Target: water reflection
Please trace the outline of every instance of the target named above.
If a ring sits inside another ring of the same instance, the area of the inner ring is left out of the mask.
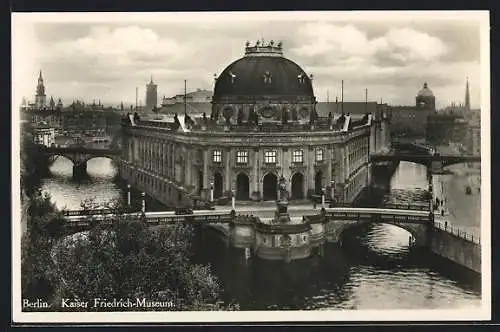
[[[88,161],[87,168],[89,179],[76,182],[72,177],[72,169],[73,165],[71,161],[64,157],[58,157],[50,167],[50,177],[42,179],[41,183],[41,187],[43,191],[50,193],[52,200],[58,208],[79,209],[82,201],[86,199],[93,198],[96,202],[101,203],[120,198],[122,195],[119,187],[113,181],[117,173],[116,167],[113,165],[113,161],[107,158],[94,158]]]
[[[222,298],[226,303],[239,302],[241,310],[284,309],[394,309],[417,308],[423,309],[474,306],[480,304],[480,290],[469,280],[461,280],[441,260],[436,260],[426,252],[408,247],[409,232],[392,225],[372,224],[349,229],[344,235],[342,248],[326,243],[323,252],[323,257],[315,256],[308,259],[286,263],[261,260],[255,257],[246,262],[242,249],[230,248],[217,232],[210,229],[196,229],[193,240],[193,261],[200,263],[208,263],[220,280],[223,291]],[[89,161],[88,166],[89,179],[79,183],[72,181],[72,163],[60,157],[51,167],[51,177],[42,180],[42,189],[49,192],[58,207],[79,208],[81,200],[92,197],[101,202],[120,197],[124,194],[117,183],[113,182],[116,172],[111,160],[103,158],[96,158]],[[390,189],[382,199],[391,202],[424,202],[427,183],[425,166],[401,162],[391,181]]]

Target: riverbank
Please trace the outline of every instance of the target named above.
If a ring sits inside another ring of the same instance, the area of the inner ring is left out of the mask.
[[[481,233],[481,189],[480,170],[473,168],[469,168],[465,165],[456,165],[450,168],[451,174],[445,177],[444,188],[444,193],[446,197],[447,209],[448,214],[443,218],[448,221],[450,225],[456,226],[465,231],[479,237]],[[467,187],[471,188],[470,194],[466,194]]]

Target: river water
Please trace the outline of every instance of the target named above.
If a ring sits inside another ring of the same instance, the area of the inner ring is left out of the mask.
[[[437,308],[448,309],[480,306],[480,282],[476,276],[470,276],[462,270],[446,264],[422,249],[408,248],[408,232],[395,226],[382,224],[375,224],[350,230],[344,235],[342,248],[326,244],[323,257],[315,257],[286,264],[255,259],[246,262],[240,249],[228,249],[217,233],[208,229],[195,236],[193,261],[210,264],[220,281],[223,291],[222,297],[225,302],[238,302],[241,310],[285,309],[429,309]],[[78,209],[82,200],[91,198],[98,202],[124,198],[124,192],[115,180],[116,170],[109,159],[97,158],[88,161],[88,172],[91,179],[77,184],[71,178],[72,166],[70,161],[60,157],[51,167],[51,176],[42,180],[41,189],[50,193],[54,202],[59,208]],[[391,180],[389,192],[381,199],[387,202],[423,202],[427,183],[425,166],[401,162]]]

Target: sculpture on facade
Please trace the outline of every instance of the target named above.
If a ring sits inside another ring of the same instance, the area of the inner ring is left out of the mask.
[[[282,174],[279,180],[279,201],[288,201],[289,195],[289,194],[286,188],[286,181]]]

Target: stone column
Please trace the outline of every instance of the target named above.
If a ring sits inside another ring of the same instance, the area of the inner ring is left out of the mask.
[[[290,167],[292,163],[291,157],[293,152],[294,148],[290,149],[291,148],[283,148],[281,152],[281,157],[282,173],[284,177],[286,180],[287,191],[291,194],[292,190],[291,189],[291,172]],[[306,151],[304,148],[304,163],[306,159]]]
[[[224,152],[224,161],[225,165],[224,178],[224,186],[226,191],[233,189],[232,187],[231,178],[230,166],[231,158],[231,149],[226,149]]]
[[[209,156],[209,152],[206,148],[204,151],[203,158],[204,156],[203,163],[203,188],[205,189],[209,188],[209,179],[208,170]]]
[[[350,156],[350,152],[349,143],[347,143],[345,147],[346,166],[346,174],[345,179],[348,179],[350,175],[351,168],[350,162],[351,164]]]
[[[327,169],[326,186],[331,186],[332,176],[332,162],[334,159],[334,153],[333,149],[329,146],[325,149],[326,154],[325,159],[328,164],[327,165]]]
[[[369,145],[369,154],[374,154],[376,150],[375,141],[376,141],[375,137],[376,131],[376,126],[374,125],[373,124],[370,128]]]
[[[157,139],[155,145],[156,156],[155,161],[156,173],[158,174],[162,173],[160,172],[161,162],[161,145],[159,139]]]
[[[258,149],[253,149],[253,159],[252,157],[253,163],[253,170],[252,179],[253,189],[250,191],[259,191],[259,186],[258,188],[259,182],[258,172],[259,158],[259,153]],[[252,194],[252,192],[249,193]]]
[[[188,147],[186,147],[186,176],[185,183],[189,185],[191,185],[193,184],[192,177],[192,152],[190,148]]]
[[[315,188],[315,172],[314,163],[315,165],[314,156],[314,150],[311,146],[306,149],[306,153],[308,157],[307,159],[308,161],[307,167],[308,167],[307,171],[308,173],[306,177],[306,191],[305,195],[307,195],[307,191],[316,189]]]
[[[160,142],[160,154],[159,158],[160,174],[163,178],[164,175],[164,143],[162,142]]]

